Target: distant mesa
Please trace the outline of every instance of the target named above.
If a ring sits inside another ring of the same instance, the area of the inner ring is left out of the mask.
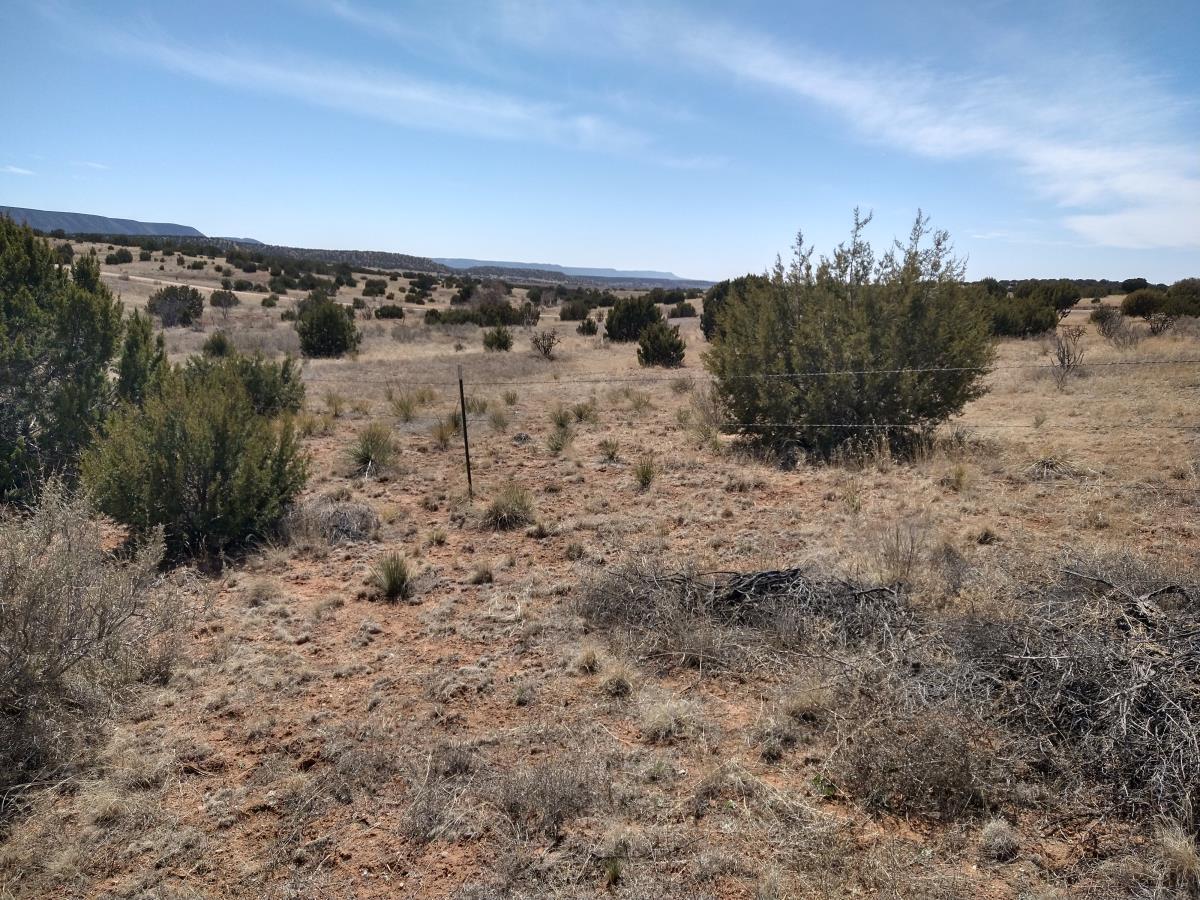
[[[80,213],[40,210],[0,205],[0,215],[6,215],[17,223],[24,224],[44,233],[50,233],[59,230],[68,234],[88,234],[187,237],[202,238],[206,236],[193,227],[172,223],[155,223]]]
[[[460,258],[434,258],[434,261],[453,269],[495,268],[545,272],[554,272],[573,277],[582,278],[647,279],[669,281],[681,281],[686,280],[671,272],[648,270],[623,270],[599,267],[573,267],[554,264],[483,260]]]

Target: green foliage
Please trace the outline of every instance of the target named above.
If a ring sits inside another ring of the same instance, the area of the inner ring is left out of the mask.
[[[1124,279],[1120,284],[1120,292],[1126,294],[1139,290],[1146,289],[1149,285],[1148,281],[1142,277]]]
[[[658,305],[648,295],[619,299],[609,311],[606,318],[606,335],[610,340],[620,342],[629,342],[637,340],[645,329],[652,324],[663,321],[662,313]]]
[[[339,357],[356,349],[361,341],[361,336],[353,318],[353,310],[337,303],[323,292],[315,291],[299,304],[296,313],[295,327],[299,336],[302,355],[309,357]]]
[[[506,301],[489,301],[470,308],[454,308],[443,311],[432,309],[425,311],[425,321],[426,325],[449,325],[472,324],[486,327],[528,325],[536,324],[540,316],[540,310],[531,303],[526,302],[519,308]]]
[[[1129,317],[1138,317],[1148,321],[1155,315],[1163,312],[1167,302],[1168,293],[1148,288],[1140,288],[1129,293],[1122,299],[1121,308],[1122,314]]]
[[[83,477],[100,510],[129,527],[134,536],[144,536],[161,525],[170,557],[230,552],[271,534],[304,484],[307,466],[290,421],[257,415],[249,394],[235,367],[223,361],[189,372],[173,369],[164,375],[159,389],[148,396],[143,407],[125,406],[112,417],[105,434],[83,457]]]
[[[152,293],[147,304],[147,311],[152,315],[158,317],[164,327],[187,326],[200,319],[203,312],[203,297],[197,289],[183,285],[168,285]]]
[[[209,301],[211,307],[221,310],[224,316],[228,316],[228,311],[236,306],[240,305],[240,300],[236,294],[231,291],[223,290],[215,290],[210,294]]]
[[[166,368],[167,363],[163,337],[161,333],[155,334],[151,317],[135,311],[126,322],[125,333],[117,368],[116,396],[119,401],[141,405],[148,392],[154,387]]]
[[[0,498],[31,500],[41,479],[56,472],[73,473],[78,454],[104,420],[114,401],[109,372],[121,335],[121,306],[101,281],[98,261],[93,253],[78,259],[70,270],[57,268],[57,253],[46,240],[0,216]]]
[[[562,304],[559,311],[559,318],[563,321],[567,321],[582,320],[589,316],[591,308],[585,300],[581,298],[576,298],[568,301]]]
[[[722,281],[712,286],[704,295],[700,326],[706,340],[711,342],[721,329],[720,318],[726,306],[738,302],[749,288],[763,287],[769,282],[765,276],[747,274],[735,279]]]
[[[1059,315],[1065,314],[1080,300],[1081,294],[1079,287],[1072,281],[1065,279],[1055,280],[1026,280],[1017,284],[1013,291],[1014,298],[1022,300],[1029,299],[1050,307]]]
[[[656,322],[645,329],[640,336],[637,355],[640,366],[659,366],[673,368],[682,366],[685,352],[685,341],[679,336],[679,326],[669,326],[662,322]]]
[[[303,404],[305,390],[299,367],[290,355],[278,363],[263,356],[260,352],[248,356],[231,351],[226,357],[190,357],[183,371],[186,378],[197,380],[207,378],[212,371],[219,370],[230,373],[239,380],[247,394],[251,405],[257,415],[272,417],[282,414],[293,414],[299,412]]]
[[[1200,278],[1187,278],[1176,282],[1167,289],[1167,303],[1165,311],[1172,315],[1200,317]]]
[[[278,304],[279,296],[273,293],[265,297],[261,301],[261,306],[264,308],[275,308]]]
[[[482,340],[485,351],[504,352],[510,351],[513,343],[513,334],[506,326],[501,325],[483,332]]]
[[[985,304],[990,313],[992,334],[998,336],[1023,337],[1046,333],[1053,330],[1059,322],[1059,317],[1055,309],[1038,298],[1030,296],[1022,298],[1002,296],[993,298]]]
[[[585,336],[595,336],[598,332],[598,326],[596,320],[588,317],[581,320],[577,326],[576,330],[578,334]]]
[[[387,292],[387,280],[382,278],[375,279],[369,278],[364,280],[363,297],[382,296]]]
[[[119,265],[133,262],[133,257],[130,250],[122,247],[118,249],[114,252],[106,255],[105,260],[105,265]]]
[[[405,315],[403,307],[395,304],[383,304],[374,311],[374,317],[377,319],[403,319]]]
[[[692,318],[697,316],[697,312],[695,306],[690,302],[682,300],[671,307],[669,313],[669,318]]]
[[[216,331],[207,338],[201,347],[202,356],[217,358],[227,357],[234,353],[235,349],[232,342],[224,331]]]
[[[799,449],[825,456],[846,445],[862,446],[882,438],[899,448],[929,431],[984,393],[983,376],[993,357],[987,317],[977,289],[962,284],[963,265],[952,257],[948,234],[928,231],[928,219],[918,215],[908,241],[877,260],[862,232],[869,221],[856,214],[850,241],[814,264],[811,249],[798,240],[794,263],[787,269],[779,262],[766,283],[750,287],[740,302],[728,305],[721,317],[721,330],[704,360],[715,378],[714,391],[740,433],[779,451]],[[852,374],[832,376],[805,374],[846,370]],[[939,371],[895,371],[936,367]]]
[[[639,490],[644,492],[650,488],[657,474],[657,465],[655,459],[652,455],[647,454],[637,459],[633,466],[633,471],[635,482]]]

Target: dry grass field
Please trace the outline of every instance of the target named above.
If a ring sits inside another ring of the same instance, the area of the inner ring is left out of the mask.
[[[1053,752],[1035,742],[1009,745],[988,730],[961,735],[941,714],[959,695],[909,709],[900,684],[941,655],[916,622],[1007,622],[1034,585],[1060,584],[1067,570],[1166,584],[1190,583],[1200,559],[1200,332],[1192,322],[1119,351],[1090,331],[1083,339],[1088,365],[1058,388],[1044,340],[1002,341],[986,395],[912,460],[886,454],[786,469],[738,448],[708,401],[698,320],[679,320],[688,351],[682,370],[640,369],[633,345],[609,345],[544,310],[541,324],[563,338],[553,361],[535,355],[520,328],[511,353],[485,353],[477,327],[426,328],[415,305],[403,322],[360,320],[365,339],[355,358],[306,362],[307,401],[300,423],[312,467],[303,505],[280,540],[214,573],[196,573],[202,588],[180,667],[170,681],[132,694],[98,768],[40,795],[0,846],[0,897],[653,897],[657,898],[1193,896],[1200,884],[1200,855],[1175,818],[1119,810],[1084,771],[1045,777]],[[815,593],[804,642],[778,641],[781,622],[722,619],[686,609],[673,576],[774,571],[800,568]],[[206,307],[202,327],[167,333],[172,358],[196,352],[207,335],[224,328],[241,350],[296,352],[296,333],[278,317],[300,293],[267,310],[250,291],[227,319]],[[129,306],[142,306],[158,281],[218,287],[220,275],[153,260],[104,275]],[[865,637],[817,602],[838,584],[876,586]],[[395,452],[364,474],[350,458],[351,445],[370,424],[385,426]],[[407,598],[384,603],[375,573],[388,554],[403,555],[411,578]],[[475,493],[468,497],[461,435],[445,425],[458,409],[457,367],[464,372]]]

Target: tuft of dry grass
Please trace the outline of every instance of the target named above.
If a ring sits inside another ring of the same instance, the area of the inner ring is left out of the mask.
[[[490,502],[483,515],[483,521],[485,525],[496,530],[510,530],[531,525],[534,519],[534,509],[532,497],[529,491],[512,481],[507,481],[497,492]]]

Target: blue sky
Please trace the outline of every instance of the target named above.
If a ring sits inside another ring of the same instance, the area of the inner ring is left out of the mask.
[[[914,2],[625,4],[543,0],[383,3],[378,0],[309,0],[195,4],[5,0],[0,7],[0,68],[9,87],[0,99],[0,203],[190,224],[205,232],[304,246],[382,249],[421,254],[660,269],[711,279],[764,269],[801,229],[822,249],[844,238],[855,205],[875,212],[869,237],[879,246],[905,233],[918,206],[949,230],[972,275],[1178,278],[1200,272],[1200,10],[1195,2]]]

